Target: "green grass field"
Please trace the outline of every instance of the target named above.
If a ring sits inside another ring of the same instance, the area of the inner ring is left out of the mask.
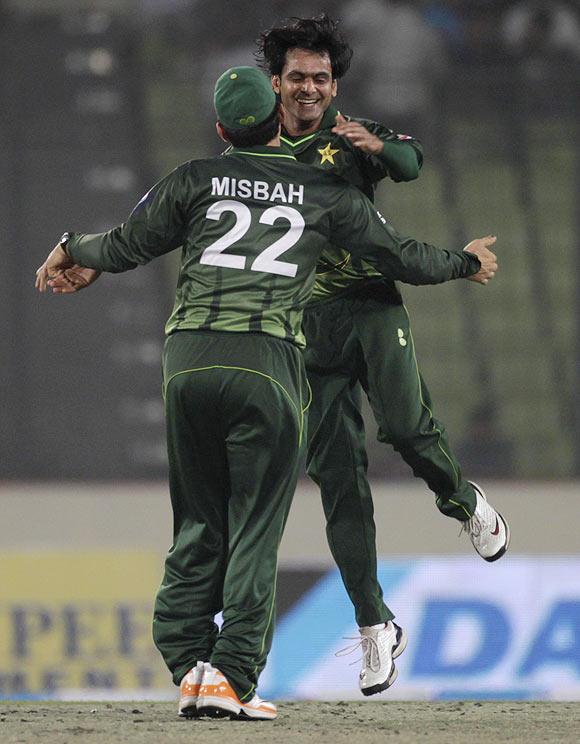
[[[232,744],[270,742],[277,744],[363,744],[393,742],[400,744],[430,743],[437,744],[496,744],[503,742],[518,744],[535,744],[541,742],[575,744],[580,740],[580,703],[525,702],[448,702],[442,703],[362,701],[358,702],[291,702],[279,704],[279,718],[272,722],[246,722],[207,719],[187,720],[177,718],[175,704],[140,702],[112,703],[67,703],[7,702],[0,704],[0,742],[4,744],[29,743],[55,744],[76,743],[132,744],[175,743]]]

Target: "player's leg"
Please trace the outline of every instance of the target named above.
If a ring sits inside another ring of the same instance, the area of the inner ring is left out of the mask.
[[[225,394],[225,407],[228,412],[227,452],[231,494],[228,505],[228,558],[223,589],[223,624],[211,656],[211,664],[225,675],[242,706],[253,699],[259,675],[265,664],[271,643],[275,613],[275,591],[278,549],[296,485],[303,418],[302,411],[306,390],[306,381],[301,353],[289,344],[275,339],[253,339],[247,342],[253,344],[255,358],[268,357],[271,368],[269,378],[252,372],[237,372]]]
[[[433,415],[430,394],[419,372],[408,315],[403,305],[382,305],[373,300],[368,300],[356,316],[355,322],[364,352],[367,369],[365,388],[379,428],[378,438],[393,445],[411,467],[415,476],[423,479],[436,496],[436,504],[443,514],[461,521],[475,549],[481,557],[488,561],[494,561],[501,557],[509,547],[510,531],[507,522],[488,502],[482,489],[463,478],[460,466],[450,447],[444,427]]]
[[[385,304],[370,299],[359,309],[355,322],[364,352],[368,377],[364,383],[375,418],[379,427],[378,437],[380,441],[392,444],[410,466],[415,476],[422,478],[436,495],[437,506],[443,514],[462,520],[469,518],[475,510],[476,497],[473,487],[463,478],[460,466],[450,447],[444,426],[433,415],[430,394],[419,372],[408,315],[403,305]]]
[[[309,346],[306,353],[309,378],[313,391],[308,424],[308,472],[320,486],[327,523],[328,542],[355,610],[356,619],[360,629],[363,654],[359,685],[363,695],[371,695],[387,689],[396,680],[397,672],[394,661],[405,649],[407,640],[403,629],[392,621],[393,615],[384,602],[382,590],[377,577],[377,562],[372,498],[366,474],[367,458],[364,443],[364,429],[358,380],[364,368],[364,358],[351,320],[361,301],[355,298],[345,298],[308,312],[304,326]]]
[[[153,626],[154,640],[171,672],[175,683],[179,684],[189,670],[199,661],[209,660],[218,632],[213,619],[222,607],[222,587],[227,555],[227,502],[229,495],[228,468],[219,412],[218,374],[214,371],[179,373],[168,385],[166,394],[167,439],[169,456],[170,488],[174,519],[174,540],[166,560],[164,577],[156,599]]]
[[[354,388],[347,385],[341,388],[322,417],[315,408],[314,419],[320,423],[317,431],[324,436],[318,448],[313,436],[314,446],[310,450],[309,473],[320,486],[326,521],[326,530],[329,546],[355,610],[355,617],[361,633],[362,655],[362,667],[359,677],[359,686],[363,695],[372,695],[388,688],[396,681],[397,673],[394,661],[405,649],[407,641],[405,631],[391,620],[395,617],[383,600],[383,592],[377,576],[376,534],[371,493],[366,476],[366,453],[364,447],[364,432],[360,406],[359,385]],[[309,378],[315,390],[321,388],[315,374]],[[333,386],[323,382],[324,395],[329,396]]]
[[[328,544],[354,608],[357,623],[360,627],[384,623],[395,616],[384,603],[382,590],[377,577],[376,534],[372,496],[366,475],[367,459],[364,443],[364,425],[360,409],[360,388],[338,379],[321,380],[312,372],[309,378],[313,391],[313,403],[309,412],[309,430],[312,434],[308,445],[307,466],[309,475],[319,485],[326,522],[326,532]],[[327,404],[323,411],[314,401]]]
[[[392,444],[410,466],[415,476],[422,478],[435,494],[438,508],[444,515],[463,520],[469,518],[475,510],[476,498],[473,486],[463,478],[460,466],[450,447],[444,425],[433,416],[430,394],[419,372],[408,315],[403,305],[384,304],[369,299],[358,313],[355,322],[364,352],[368,376],[364,384],[375,419],[379,427],[378,437],[380,441]]]
[[[305,354],[308,376],[312,391],[312,400],[308,413],[307,469],[309,474],[320,487],[329,546],[355,610],[356,621],[360,627],[384,623],[394,616],[384,602],[382,590],[378,581],[373,501],[366,474],[367,458],[364,443],[364,424],[360,409],[360,388],[357,381],[357,369],[360,362],[360,348],[353,335],[350,301],[337,301],[307,310],[304,317],[304,329],[308,344]]]

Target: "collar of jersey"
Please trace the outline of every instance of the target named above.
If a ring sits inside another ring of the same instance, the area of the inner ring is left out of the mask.
[[[232,147],[224,154],[229,155],[243,155],[264,158],[282,158],[296,160],[296,159],[284,146],[278,147],[263,145],[257,145],[255,146],[240,148]]]
[[[295,137],[284,131],[284,133],[281,138],[282,142],[293,148],[297,147],[310,140],[318,136],[321,131],[331,128],[336,124],[336,117],[339,112],[332,104],[325,112],[322,118],[319,129],[308,135]]]

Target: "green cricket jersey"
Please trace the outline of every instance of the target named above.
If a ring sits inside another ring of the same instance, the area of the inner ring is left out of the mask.
[[[422,148],[419,142],[412,137],[396,134],[391,130],[374,121],[350,117],[344,118],[362,123],[369,131],[377,136],[385,143],[384,147],[389,149],[389,154],[369,155],[353,145],[348,139],[332,132],[338,111],[332,105],[324,114],[319,130],[309,135],[293,137],[284,132],[282,140],[298,160],[337,174],[361,190],[372,202],[378,182],[388,176],[394,181],[409,180],[417,176],[423,160]],[[371,283],[384,282],[379,272],[365,262],[357,261],[354,255],[356,237],[346,250],[330,244],[324,250],[316,272],[316,280],[311,301],[318,302],[355,291]],[[387,296],[401,299],[393,282],[389,282]]]
[[[122,272],[182,246],[181,265],[173,311],[166,325],[167,334],[183,329],[265,333],[302,345],[306,344],[300,328],[302,311],[313,289],[317,260],[330,243],[349,247],[355,261],[366,262],[389,278],[416,284],[430,284],[472,275],[479,269],[479,261],[474,255],[446,251],[399,235],[383,218],[359,189],[347,184],[340,178],[299,162],[283,148],[261,146],[242,149],[233,148],[221,157],[186,162],[163,179],[141,199],[125,223],[103,234],[73,234],[66,248],[73,261],[83,266],[110,272]]]

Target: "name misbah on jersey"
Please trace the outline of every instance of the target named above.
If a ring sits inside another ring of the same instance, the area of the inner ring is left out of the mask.
[[[251,199],[289,204],[296,203],[302,206],[304,199],[304,186],[290,183],[283,183],[277,182],[273,184],[260,180],[238,179],[226,176],[222,177],[212,177],[212,196],[221,196],[234,197],[242,199]]]

